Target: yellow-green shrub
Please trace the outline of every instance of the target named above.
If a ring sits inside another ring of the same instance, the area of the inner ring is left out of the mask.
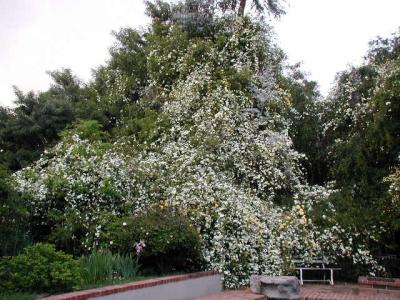
[[[24,291],[47,292],[58,292],[69,291],[79,287],[81,280],[79,261],[61,251],[57,251],[53,245],[39,243],[25,248],[21,255],[10,257],[4,257],[0,259],[0,291],[10,291],[17,292]]]

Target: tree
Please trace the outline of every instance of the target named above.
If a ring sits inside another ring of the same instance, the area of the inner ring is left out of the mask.
[[[243,17],[247,4],[250,2],[257,12],[262,14],[267,13],[275,17],[279,17],[286,13],[281,4],[281,0],[249,0],[251,1],[243,0],[186,0],[178,2],[176,5],[171,5],[164,1],[160,0],[154,1],[146,1],[148,12],[159,20],[164,20],[171,19],[174,13],[174,9],[180,10],[183,6],[186,11],[191,13],[193,17],[200,18],[210,14],[214,14],[218,9],[224,13],[233,13],[240,17]]]
[[[28,221],[29,214],[24,202],[14,189],[14,184],[13,179],[8,171],[4,166],[0,164],[0,257],[6,255],[15,255],[25,246],[30,243],[30,239],[28,231],[29,228]]]
[[[330,168],[328,176],[340,191],[336,200],[343,219],[351,226],[362,228],[366,226],[377,229],[380,233],[380,240],[370,242],[375,245],[377,252],[398,252],[400,242],[392,237],[399,233],[399,211],[397,205],[393,205],[389,191],[388,182],[384,180],[393,170],[398,163],[400,148],[400,55],[399,33],[390,39],[379,39],[371,44],[371,48],[363,65],[359,67],[353,67],[349,70],[339,74],[336,86],[326,104],[326,108],[324,112],[325,124],[325,136],[328,146],[328,157]]]
[[[323,133],[324,125],[320,112],[324,109],[316,82],[308,80],[306,75],[300,69],[300,63],[286,69],[286,76],[282,77],[282,84],[289,92],[292,106],[288,113],[288,117],[291,123],[289,133],[292,139],[294,148],[301,153],[305,154],[305,159],[301,160],[306,172],[309,183],[314,184],[324,185],[328,179],[327,175],[328,169],[326,158],[327,153],[326,144]]]
[[[48,72],[54,82],[47,91],[36,93],[32,92],[24,93],[16,87],[14,87],[16,98],[15,103],[15,107],[11,109],[0,108],[0,162],[9,169],[14,171],[26,166],[38,158],[45,148],[58,140],[58,133],[75,120],[78,119],[96,119],[105,124],[104,116],[97,106],[95,98],[91,95],[91,91],[86,87],[80,81],[69,69],[63,69],[55,71]]]
[[[281,6],[280,1],[282,0],[251,0],[252,5],[258,12],[262,13],[266,12],[271,15],[275,17],[279,17],[285,13],[285,12]],[[246,0],[217,0],[218,5],[225,10],[232,10],[236,11],[238,16],[243,16],[245,11],[246,6],[249,2]]]
[[[25,94],[21,91],[15,88],[15,92],[17,96],[16,107],[10,111],[1,131],[2,137],[3,150],[0,154],[1,160],[12,170],[16,170],[28,164],[39,157],[44,148],[58,138],[58,132],[61,130],[74,119],[74,114],[72,104],[64,98],[54,97],[50,97],[49,94],[43,93],[36,94],[32,92]]]

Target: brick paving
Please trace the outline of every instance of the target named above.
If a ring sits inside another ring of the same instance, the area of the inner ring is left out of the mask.
[[[265,299],[263,295],[254,294],[249,290],[242,290],[238,291],[227,291],[217,294],[204,297],[202,297],[194,299],[195,300],[261,300]]]
[[[341,284],[333,286],[323,285],[313,285],[309,284],[301,287],[301,300],[400,300],[400,290],[394,290],[382,289],[360,286],[362,285],[341,285]],[[240,291],[227,291],[217,294],[196,299],[197,300],[250,300],[248,299],[257,300],[265,299],[263,296],[254,294],[249,290],[242,290]]]
[[[366,287],[359,285],[343,285],[339,284],[334,286],[318,285],[308,285],[302,286],[301,291],[301,300],[328,300],[332,299],[349,300],[371,300],[375,299],[380,300],[395,300],[400,299],[400,290],[394,290]]]

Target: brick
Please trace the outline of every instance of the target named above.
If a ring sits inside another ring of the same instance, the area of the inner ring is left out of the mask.
[[[358,279],[358,283],[364,285],[368,285],[373,287],[392,288],[400,289],[400,278],[376,278],[372,277],[360,276]]]

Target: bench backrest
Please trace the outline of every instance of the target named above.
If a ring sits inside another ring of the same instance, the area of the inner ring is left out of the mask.
[[[330,260],[328,258],[324,257],[315,257],[310,260],[306,260],[299,258],[294,259],[293,261],[296,267],[309,266],[316,267],[320,267],[324,268],[325,266],[330,264]]]

